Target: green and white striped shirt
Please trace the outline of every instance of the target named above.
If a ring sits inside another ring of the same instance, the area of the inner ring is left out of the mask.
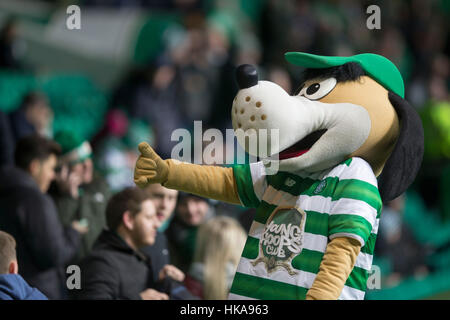
[[[248,165],[237,165],[233,167],[234,174],[241,203],[247,207],[253,207],[257,209],[230,292],[229,299],[305,299],[307,291],[313,284],[329,240],[343,236],[357,239],[363,245],[354,267],[346,282],[339,299],[363,299],[369,272],[371,268],[382,203],[377,186],[377,180],[369,164],[361,158],[354,157],[345,161],[331,169],[312,174],[280,172],[274,175],[266,175],[263,163],[259,162]]]

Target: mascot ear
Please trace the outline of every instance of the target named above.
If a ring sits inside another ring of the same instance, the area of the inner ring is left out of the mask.
[[[389,92],[388,97],[399,118],[400,126],[400,131],[398,139],[394,148],[383,169],[378,181],[379,191],[383,202],[389,201],[401,195],[410,185],[414,180],[420,168],[422,161],[424,149],[424,134],[421,120],[417,112],[412,108],[408,102],[393,92]]]

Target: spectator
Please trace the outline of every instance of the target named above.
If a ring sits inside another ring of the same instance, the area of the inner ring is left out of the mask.
[[[114,108],[121,107],[125,107],[128,115],[132,118],[142,120],[153,128],[155,135],[155,141],[153,144],[163,157],[170,157],[172,148],[176,143],[171,140],[171,135],[174,130],[186,126],[186,118],[182,111],[184,103],[183,94],[184,90],[179,73],[176,67],[168,57],[162,54],[148,65],[131,70],[127,76],[123,79],[119,85],[113,92],[111,104]]]
[[[152,184],[146,188],[146,191],[149,195],[154,205],[155,205],[157,217],[160,223],[154,245],[143,247],[141,251],[145,254],[150,257],[154,276],[154,281],[158,279],[160,270],[162,270],[166,265],[170,265],[170,258],[168,246],[167,237],[164,232],[167,228],[173,215],[177,200],[178,191],[166,188],[159,184]],[[184,273],[183,276],[176,280],[183,281],[184,279]]]
[[[1,152],[0,153],[0,166],[5,165],[12,165],[13,163],[14,146],[14,142],[9,122],[8,116],[0,110],[0,148]]]
[[[255,208],[251,208],[246,210],[245,210],[240,213],[237,218],[241,225],[247,233],[249,232],[253,221],[256,214],[256,210]]]
[[[64,278],[61,268],[72,259],[78,248],[80,238],[79,234],[87,231],[75,220],[70,227],[64,228],[59,221],[57,212],[54,203],[46,193],[55,175],[54,171],[60,149],[59,145],[52,141],[39,136],[31,136],[18,141],[15,152],[15,167],[5,167],[0,170],[0,225],[0,229],[9,233],[16,239],[19,267],[24,278],[31,285],[36,287],[51,299],[60,299],[65,297]]]
[[[53,112],[50,107],[47,97],[38,92],[29,92],[23,99],[20,108],[10,114],[10,120],[12,132],[15,140],[16,141],[26,136],[37,134],[48,137],[52,137],[52,131]]]
[[[412,276],[419,278],[423,277],[429,273],[429,269],[425,260],[430,253],[430,249],[417,241],[412,232],[403,219],[405,202],[405,195],[402,195],[397,198],[387,203],[383,209],[379,227],[379,234],[376,247],[376,256],[382,258],[387,258],[391,265],[391,272],[386,279],[386,284],[390,286],[394,285],[405,278]]]
[[[194,195],[180,192],[179,200],[177,206],[175,217],[171,222],[166,232],[169,243],[169,248],[170,258],[173,264],[179,268],[184,272],[188,271],[194,255],[196,234],[199,226],[213,215],[213,209],[210,205],[207,199]]]
[[[136,145],[143,140],[147,141],[153,145],[154,141],[153,129],[143,120],[128,117],[126,113],[120,109],[112,109],[107,113],[105,126],[93,140],[93,146],[95,157],[95,166],[106,180],[110,188],[114,192],[118,192],[125,188],[134,186],[133,178],[134,166],[139,154],[137,151]]]
[[[63,225],[69,226],[73,220],[81,220],[88,228],[88,232],[84,234],[74,263],[77,263],[89,253],[96,239],[106,225],[105,214],[106,205],[111,193],[105,180],[94,172],[91,147],[88,141],[83,141],[75,132],[69,131],[61,131],[56,133],[55,140],[61,145],[62,151],[62,155],[60,158],[60,170],[50,191],[51,194],[58,210],[59,216]]]
[[[184,282],[187,288],[195,295],[203,299],[212,300],[223,300],[227,298],[246,239],[246,234],[244,230],[236,220],[230,217],[220,216],[209,220],[199,227],[199,229],[196,240],[196,248],[193,262],[191,266]]]
[[[160,281],[156,283],[153,278],[151,263],[147,257],[139,251],[140,248],[154,244],[157,228],[161,225],[156,215],[156,208],[146,192],[138,188],[127,188],[113,196],[108,203],[106,210],[107,229],[102,232],[95,243],[92,251],[81,265],[82,274],[81,289],[75,292],[77,299],[99,299],[168,300],[171,289],[177,284],[170,278],[175,270],[166,270],[161,273]]]
[[[48,300],[38,289],[30,287],[26,281],[18,274],[18,265],[16,251],[16,243],[13,237],[6,232],[0,231],[0,300]]]
[[[17,36],[17,22],[13,19],[9,19],[4,25],[0,31],[0,68],[5,69],[16,70],[20,70],[23,68],[19,60],[21,53],[21,44]]]
[[[147,79],[137,87],[133,97],[133,103],[129,110],[132,117],[144,120],[154,128],[155,134],[155,144],[157,149],[163,157],[170,157],[172,149],[176,143],[170,139],[173,131],[186,125],[185,117],[181,110],[180,106],[184,105],[183,92],[183,87],[180,82],[179,76],[175,67],[171,62],[163,58],[159,58],[156,62],[151,71],[147,71]]]
[[[158,220],[159,220],[161,224],[157,231],[163,232],[167,229],[173,216],[177,202],[178,194],[178,190],[169,189],[164,187],[160,184],[152,184],[147,187],[146,190],[149,194],[156,207]]]
[[[277,66],[274,66],[269,69],[268,76],[268,80],[273,82],[277,84],[284,89],[287,93],[292,94],[294,94],[291,81],[290,76],[287,71],[282,68]]]

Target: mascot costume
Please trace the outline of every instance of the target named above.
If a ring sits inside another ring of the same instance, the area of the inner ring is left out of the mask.
[[[289,63],[306,68],[304,81],[298,94],[291,96],[275,83],[258,80],[256,69],[250,65],[240,65],[236,72],[239,90],[233,102],[232,113],[233,128],[245,130],[278,129],[278,136],[270,155],[277,155],[278,173],[268,175],[267,168],[272,160],[228,167],[190,164],[171,159],[162,160],[145,141],[138,146],[141,154],[136,163],[134,181],[140,188],[152,183],[160,183],[168,188],[175,189],[222,201],[256,208],[256,212],[229,295],[231,299],[363,299],[372,262],[382,203],[393,199],[403,193],[413,181],[420,167],[423,153],[423,131],[420,118],[404,98],[404,86],[401,74],[392,62],[382,56],[368,53],[348,57],[322,56],[290,51],[284,55]]]

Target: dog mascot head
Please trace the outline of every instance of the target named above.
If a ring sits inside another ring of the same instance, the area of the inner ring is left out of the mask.
[[[250,65],[241,65],[237,70],[237,80],[240,89],[233,102],[232,111],[233,128],[242,130],[247,135],[255,134],[263,128],[268,133],[267,141],[270,146],[270,153],[263,155],[251,150],[245,140],[237,138],[239,142],[247,151],[255,156],[278,156],[278,167],[280,171],[312,173],[334,167],[349,157],[360,157],[369,163],[378,179],[378,186],[383,202],[391,200],[403,193],[413,181],[420,167],[423,154],[423,131],[421,121],[417,113],[404,98],[404,84],[400,73],[393,63],[379,55],[367,53],[349,57],[321,56],[297,52],[288,52],[285,56],[290,63],[307,68],[298,94],[291,96],[275,83],[267,81],[259,81],[256,69]],[[270,134],[271,129],[279,129],[276,137]]]

